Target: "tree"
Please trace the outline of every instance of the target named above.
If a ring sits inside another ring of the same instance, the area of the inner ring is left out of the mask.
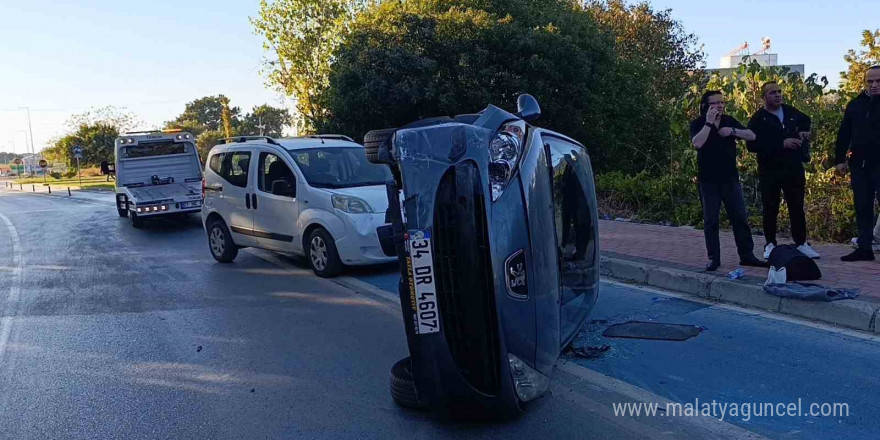
[[[858,52],[854,50],[849,50],[843,59],[849,64],[846,72],[841,72],[841,77],[840,88],[850,94],[855,94],[864,90],[864,85],[865,73],[869,67],[880,64],[880,28],[872,32],[869,30],[863,30],[861,45],[865,49]]]
[[[291,120],[290,112],[286,109],[278,108],[263,104],[265,105],[255,106],[252,111],[244,116],[241,121],[239,127],[238,134],[255,135],[264,135],[274,137],[281,137],[285,128],[290,126]]]
[[[229,100],[226,96],[221,96],[220,100],[221,106],[221,119],[224,133],[227,138],[232,136],[233,132],[231,111],[229,105]]]
[[[165,123],[166,128],[178,128],[190,132],[197,137],[202,131],[211,130],[221,130],[223,126],[224,100],[228,103],[228,98],[221,94],[216,96],[208,96],[200,98],[186,104],[184,112],[175,119]],[[233,120],[238,118],[240,111],[239,107],[231,107],[229,110],[229,119]]]
[[[256,33],[264,37],[264,49],[272,54],[264,61],[264,69],[269,84],[296,100],[297,127],[301,133],[311,131],[316,120],[324,117],[321,107],[314,100],[327,86],[332,54],[346,33],[349,24],[357,12],[373,1],[365,0],[277,0],[271,1],[261,0],[258,17],[250,19]]]
[[[79,164],[83,166],[94,166],[103,161],[112,161],[114,157],[114,141],[120,134],[133,129],[140,123],[137,117],[131,113],[119,108],[109,106],[101,108],[92,109],[80,114],[72,115],[66,123],[67,133],[52,142],[50,147],[42,150],[42,154],[49,162],[62,163],[69,165],[77,163],[72,151],[74,146],[79,146],[83,148],[83,157]]]
[[[371,129],[399,126],[419,118],[477,112],[490,103],[511,109],[520,93],[531,93],[539,100],[543,111],[541,125],[556,128],[592,145],[602,145],[602,120],[592,109],[601,99],[613,58],[612,48],[589,17],[579,8],[563,1],[542,0],[532,2],[444,1],[384,2],[361,13],[351,25],[351,30],[335,54],[330,76],[330,87],[321,92],[318,101],[326,114],[315,124],[320,131],[343,133],[359,138]],[[491,12],[517,9],[517,5],[542,11],[540,15],[523,17]]]

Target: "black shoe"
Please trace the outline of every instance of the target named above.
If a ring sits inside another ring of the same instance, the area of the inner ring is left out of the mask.
[[[847,262],[864,261],[874,261],[875,257],[871,249],[865,249],[859,248],[849,254],[841,257],[841,261]]]
[[[716,261],[710,261],[706,264],[705,269],[705,271],[712,272],[717,270],[720,266],[720,262]]]
[[[741,259],[739,263],[740,266],[761,267],[769,267],[769,263],[765,261],[760,260],[753,255],[746,258]]]

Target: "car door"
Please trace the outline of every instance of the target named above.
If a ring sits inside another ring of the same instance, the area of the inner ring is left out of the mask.
[[[257,158],[257,171],[255,177],[256,184],[252,206],[254,214],[254,233],[261,247],[286,252],[294,252],[293,242],[300,235],[296,225],[299,211],[296,194],[297,188],[297,178],[294,169],[286,154],[268,147],[257,147],[254,152]]]
[[[598,221],[593,174],[588,153],[584,147],[568,140],[542,132],[545,151],[550,159],[554,221],[556,233],[556,243],[559,261],[560,285],[560,342],[563,347],[578,331],[597,300],[598,270]]]
[[[241,246],[258,246],[258,239],[254,236],[253,213],[251,202],[252,191],[256,164],[252,161],[253,152],[251,148],[233,147],[228,150],[224,158],[223,170],[223,188],[222,192],[223,204],[226,210],[225,214],[234,242]]]

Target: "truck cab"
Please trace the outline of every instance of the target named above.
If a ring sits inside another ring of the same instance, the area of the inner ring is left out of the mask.
[[[133,132],[125,134],[115,139],[116,198],[117,209],[120,217],[129,217],[134,228],[142,227],[144,220],[174,214],[198,213],[201,209],[203,195],[201,186],[203,177],[201,163],[194,142],[194,137],[189,133],[171,130],[159,132]]]

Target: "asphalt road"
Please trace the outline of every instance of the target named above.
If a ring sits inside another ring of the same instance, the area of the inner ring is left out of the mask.
[[[319,279],[297,260],[260,251],[244,250],[234,264],[219,265],[209,256],[205,235],[196,216],[182,222],[156,222],[139,231],[117,216],[110,196],[83,193],[73,198],[0,191],[0,432],[0,439],[172,438],[177,439],[338,438],[529,438],[613,439],[646,438],[869,438],[878,431],[876,393],[880,388],[875,372],[880,358],[878,340],[801,324],[614,285],[605,285],[593,320],[576,344],[589,346],[609,344],[612,349],[594,360],[566,355],[557,365],[550,391],[517,420],[495,424],[452,424],[435,421],[429,414],[398,408],[388,394],[389,367],[407,353],[398,304],[378,289],[389,287],[395,277],[389,268],[351,271],[337,282]],[[849,417],[802,418],[778,417],[720,421],[712,417],[619,416],[614,413],[614,403],[691,401],[695,398],[733,402],[849,402]],[[606,325],[631,319],[649,319],[705,326],[703,334],[684,342],[603,339],[599,334]]]

